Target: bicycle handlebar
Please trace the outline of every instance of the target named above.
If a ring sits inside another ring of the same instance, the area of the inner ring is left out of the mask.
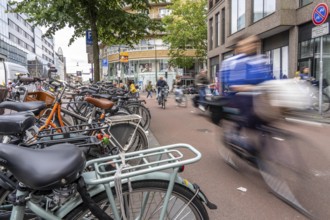
[[[65,86],[66,87],[68,87],[72,89],[76,89],[77,88],[70,85],[70,84],[64,81],[62,81],[52,78],[49,79],[52,81],[54,81],[59,83]]]

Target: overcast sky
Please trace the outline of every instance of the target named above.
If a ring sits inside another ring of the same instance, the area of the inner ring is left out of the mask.
[[[84,73],[88,73],[90,72],[91,64],[88,64],[87,60],[86,45],[86,41],[84,37],[82,38],[77,39],[72,45],[68,46],[69,41],[74,31],[70,28],[67,27],[55,33],[55,51],[58,51],[59,46],[60,47],[62,48],[64,57],[66,57],[67,72],[70,73],[76,73],[76,71],[83,71]],[[78,62],[78,67],[77,65]]]

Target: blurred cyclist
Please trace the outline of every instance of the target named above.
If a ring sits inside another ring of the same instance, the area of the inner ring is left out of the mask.
[[[162,76],[161,76],[157,82],[156,86],[157,88],[157,99],[158,99],[161,89],[165,87],[168,87],[168,84],[167,83]],[[166,102],[166,98],[165,96],[165,100]]]
[[[254,106],[254,96],[252,92],[255,90],[257,84],[273,79],[272,73],[272,69],[267,59],[264,55],[258,54],[260,50],[260,41],[258,37],[254,36],[251,36],[237,42],[235,50],[235,56],[228,59],[223,62],[220,72],[219,79],[222,79],[222,88],[227,88],[230,95],[229,97],[229,102],[227,106],[231,109],[235,109],[239,114],[237,118],[237,130],[239,133],[243,127],[246,133],[253,132],[254,128],[260,124],[261,120],[256,116]],[[265,111],[272,111],[265,107]]]
[[[174,81],[173,87],[175,95],[175,100],[181,102],[182,97],[183,93],[182,88],[182,84],[181,77],[178,75],[177,75],[175,80]]]

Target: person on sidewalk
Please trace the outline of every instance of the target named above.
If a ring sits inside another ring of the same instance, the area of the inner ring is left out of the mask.
[[[151,83],[151,81],[149,81],[148,85],[146,86],[147,96],[148,99],[149,95],[151,99],[152,97],[152,91],[153,87]]]
[[[135,97],[138,97],[138,90],[136,88],[133,80],[129,80],[128,83],[129,90],[131,94]]]
[[[206,92],[205,90],[207,86],[209,83],[209,81],[207,77],[207,72],[205,70],[201,70],[199,74],[196,77],[196,84],[199,90],[199,109],[203,111],[205,111],[205,104],[201,103],[201,102],[205,101]]]

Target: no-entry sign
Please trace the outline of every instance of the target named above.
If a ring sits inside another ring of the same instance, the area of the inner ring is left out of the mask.
[[[320,3],[314,8],[312,16],[312,20],[315,26],[316,24],[317,26],[322,24],[326,21],[328,17],[328,13],[329,13],[327,4],[323,3]]]

